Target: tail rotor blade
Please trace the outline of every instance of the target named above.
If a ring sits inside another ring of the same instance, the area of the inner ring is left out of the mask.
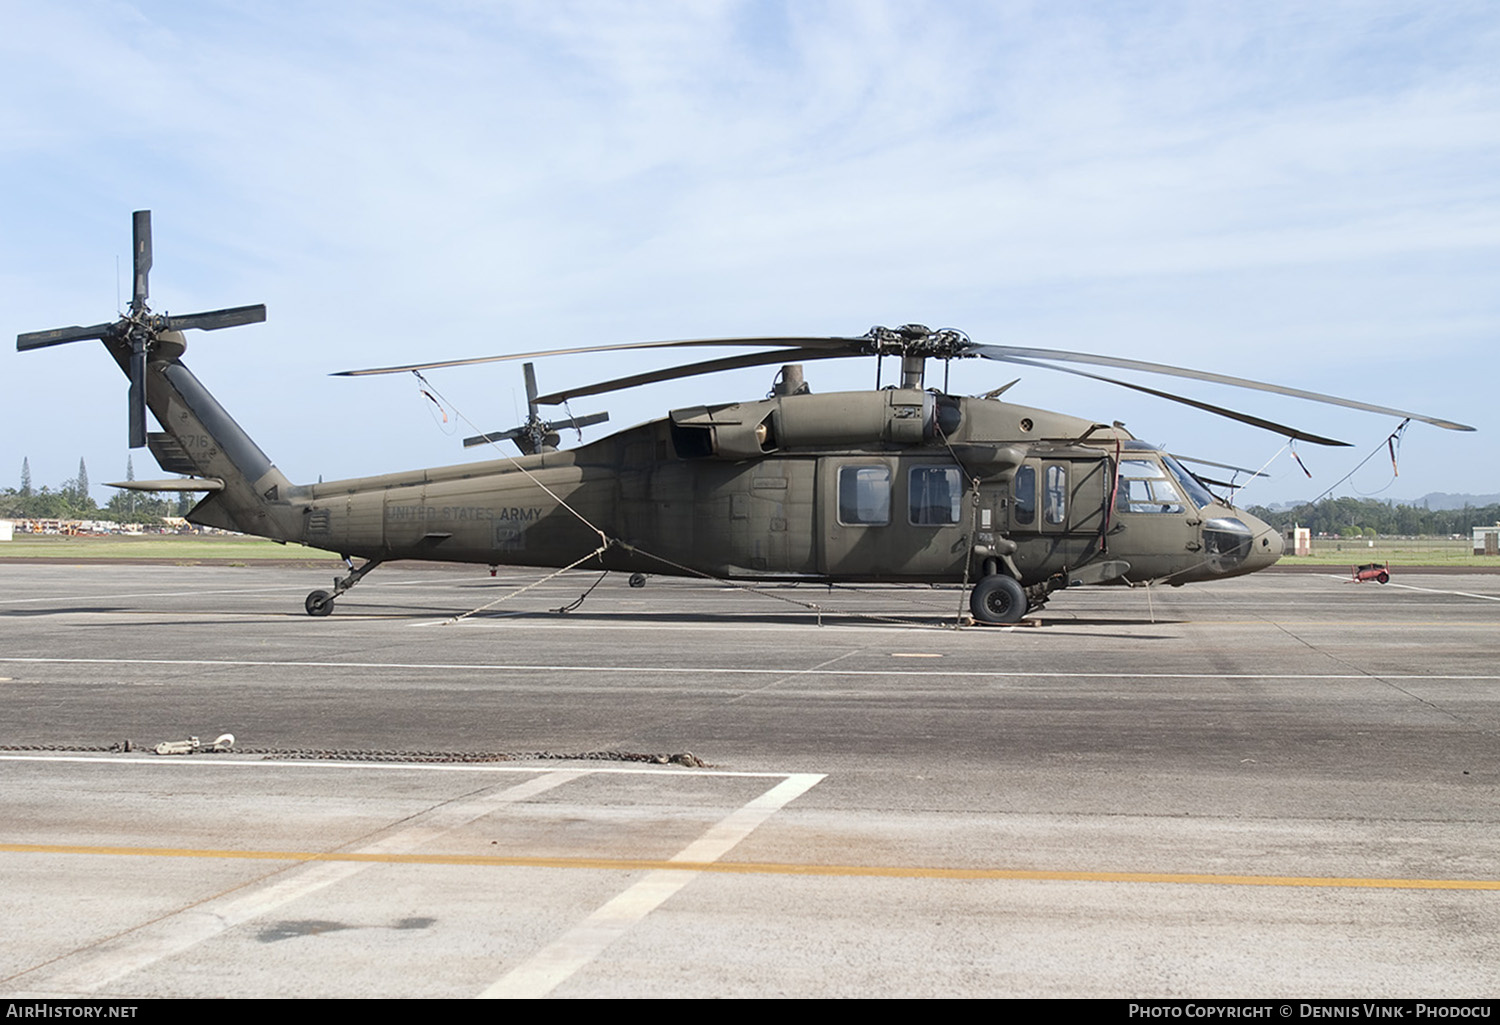
[[[85,327],[73,326],[17,335],[17,351],[23,351],[81,340],[102,339],[114,333],[117,326],[114,322]]]
[[[129,411],[129,447],[133,449],[144,447],[146,443],[146,421],[145,378],[147,362],[147,355],[144,345],[138,345],[132,351],[130,361]]]
[[[528,418],[534,421],[538,415],[538,409],[537,396],[538,392],[534,364],[528,362],[523,365],[523,370],[528,406]]]
[[[250,306],[238,307],[187,315],[165,317],[165,326],[172,330],[185,330],[190,329],[213,330],[253,323],[265,322],[266,318],[266,308],[263,303]]]
[[[149,294],[149,272],[152,266],[152,249],[151,214],[149,210],[133,212],[133,256],[134,278],[132,305],[132,311],[138,313],[144,308]]]
[[[463,439],[463,447],[467,448],[490,443],[496,443],[507,440],[513,440],[522,434],[521,428],[483,434]]]
[[[609,420],[609,413],[601,412],[572,417],[566,420],[552,421],[551,426],[558,428],[565,428],[580,429],[584,427],[606,422]]]

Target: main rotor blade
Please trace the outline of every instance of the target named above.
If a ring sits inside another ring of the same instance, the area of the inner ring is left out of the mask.
[[[1242,483],[1238,485],[1234,483],[1220,480],[1211,477],[1194,474],[1194,478],[1203,484],[1223,487],[1233,490],[1237,490],[1244,486]]]
[[[238,307],[181,316],[169,316],[165,318],[167,328],[171,330],[183,330],[190,329],[213,330],[253,323],[265,322],[266,318],[266,308],[263,303],[250,306]]]
[[[133,212],[133,269],[134,277],[132,311],[138,313],[144,308],[149,292],[149,274],[153,260],[152,253],[151,214],[149,210]]]
[[[577,387],[537,396],[536,402],[541,405],[556,405],[574,398],[599,394],[648,384],[729,370],[786,362],[845,357],[859,354],[841,351],[827,351],[811,348],[792,348],[766,353],[744,354],[637,374],[596,384]]]
[[[969,352],[994,359],[1006,359],[1013,357],[1083,363],[1169,375],[1258,390],[1355,409],[1413,419],[1446,429],[1458,431],[1474,431],[1473,427],[1412,412],[1265,382],[1139,360],[1060,350],[994,345],[973,345]]]
[[[993,356],[981,352],[988,358],[1044,369],[1054,370],[1131,389],[1160,398],[1190,406],[1279,434],[1285,437],[1321,445],[1339,447],[1351,447],[1349,443],[1327,438],[1258,417],[1179,395],[1063,366],[1058,366],[1014,356]]]
[[[1183,455],[1176,453],[1168,453],[1175,459],[1182,462],[1205,465],[1234,471],[1249,474],[1254,477],[1269,477],[1269,474],[1243,467]]]
[[[421,363],[335,372],[329,376],[365,376],[473,365],[495,362],[563,355],[644,349],[700,346],[743,347],[766,346],[796,346],[808,349],[838,349],[837,355],[855,355],[863,351],[863,346],[870,344],[870,339],[838,337],[798,337],[776,338],[751,338],[700,339],[627,343],[569,348]]]
[[[81,340],[94,339],[102,339],[116,333],[118,326],[117,321],[85,327],[73,326],[17,335],[17,351],[23,351]]]

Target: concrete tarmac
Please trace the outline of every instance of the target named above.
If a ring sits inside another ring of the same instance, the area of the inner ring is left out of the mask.
[[[1077,588],[1056,596],[1031,627],[951,629],[964,597],[955,589],[768,587],[753,591],[656,577],[639,590],[613,574],[564,614],[597,575],[571,573],[516,594],[537,575],[395,565],[377,570],[323,619],[304,615],[303,595],[330,582],[323,571],[263,567],[0,564],[0,995],[13,997],[676,996],[1492,997],[1500,988],[1500,575],[1398,571],[1386,587],[1328,573],[1277,573],[1177,589]],[[156,756],[152,744],[234,733],[232,753]],[[628,759],[689,752],[702,766]]]

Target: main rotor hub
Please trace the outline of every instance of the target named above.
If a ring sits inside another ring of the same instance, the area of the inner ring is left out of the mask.
[[[921,324],[908,324],[894,329],[878,326],[872,327],[864,337],[868,342],[865,353],[878,356],[895,355],[906,357],[951,359],[971,355],[972,342],[964,332],[954,329],[933,330]]]

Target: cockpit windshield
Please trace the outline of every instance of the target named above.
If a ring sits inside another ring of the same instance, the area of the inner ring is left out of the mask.
[[[1162,452],[1162,461],[1198,508],[1204,508],[1218,500],[1187,470],[1171,455]]]

